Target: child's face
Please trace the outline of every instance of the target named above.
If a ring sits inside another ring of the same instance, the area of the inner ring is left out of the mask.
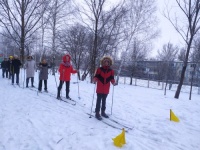
[[[44,58],[42,62],[45,63],[46,63],[46,60]]]
[[[66,61],[68,62],[69,61],[69,57],[67,55],[66,57]]]
[[[104,66],[110,66],[110,60],[108,59],[104,59],[103,62]]]

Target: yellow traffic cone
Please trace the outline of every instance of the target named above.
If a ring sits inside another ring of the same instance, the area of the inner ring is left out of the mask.
[[[179,122],[179,118],[175,115],[171,109],[170,110],[170,121]]]
[[[122,133],[117,136],[111,140],[115,141],[114,142],[114,145],[118,147],[122,147],[125,143],[126,145],[125,135],[125,131],[126,130],[122,129]]]

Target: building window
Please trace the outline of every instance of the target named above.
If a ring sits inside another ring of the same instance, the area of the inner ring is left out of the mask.
[[[196,65],[197,64],[192,64],[189,66],[194,68]]]

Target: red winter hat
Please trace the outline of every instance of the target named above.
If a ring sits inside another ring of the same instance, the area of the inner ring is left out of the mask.
[[[63,62],[70,62],[71,58],[70,55],[66,54],[67,55],[64,55],[62,59],[63,59]],[[68,56],[68,61],[67,59]]]

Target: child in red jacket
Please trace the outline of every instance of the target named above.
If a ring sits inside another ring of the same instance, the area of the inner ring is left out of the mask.
[[[94,78],[94,82],[96,83],[97,81],[97,87],[96,91],[97,95],[96,107],[95,112],[96,112],[95,117],[99,120],[103,119],[100,117],[102,116],[108,119],[108,115],[105,113],[106,105],[106,100],[107,96],[109,93],[110,86],[110,82],[114,85],[115,85],[114,74],[114,69],[113,71],[110,67],[113,63],[111,57],[107,56],[104,56],[101,61],[101,67],[98,68],[96,72]],[[101,115],[99,114],[100,110],[101,100],[102,102],[101,111]]]
[[[71,58],[70,55],[66,54],[68,55],[64,55],[62,59],[63,59],[63,61],[60,65],[59,68],[60,78],[59,77],[60,81],[59,86],[58,85],[57,99],[61,99],[60,94],[60,92],[62,88],[63,83],[65,82],[66,84],[66,98],[68,99],[72,99],[69,96],[70,79],[71,73],[77,73],[77,70],[74,70],[70,62]]]

